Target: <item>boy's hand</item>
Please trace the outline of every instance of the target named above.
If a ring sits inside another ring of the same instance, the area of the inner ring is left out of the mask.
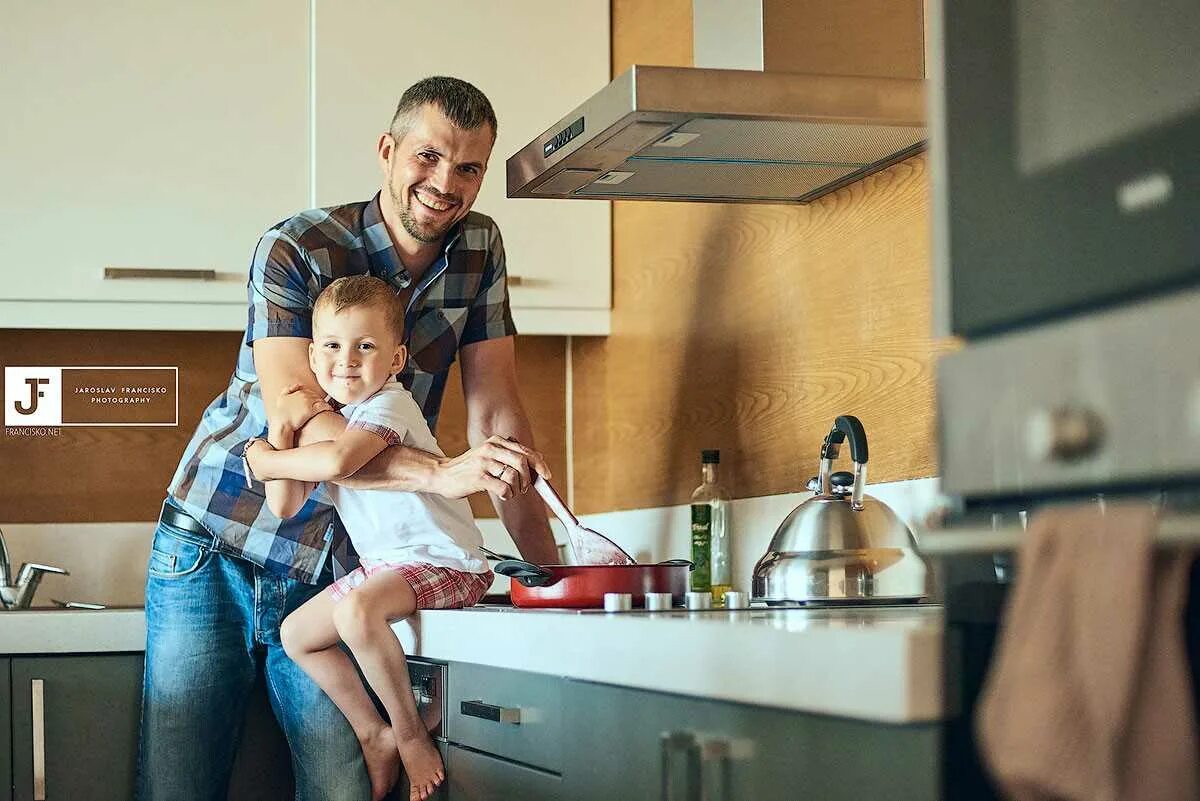
[[[332,407],[323,396],[301,384],[297,383],[283,387],[275,401],[276,415],[276,424],[294,431],[298,430],[314,416],[325,411],[331,411]]]
[[[253,477],[263,480],[261,477],[262,472],[257,463],[257,456],[265,450],[274,450],[274,448],[268,441],[261,439],[256,439],[246,451],[245,454],[247,464]]]

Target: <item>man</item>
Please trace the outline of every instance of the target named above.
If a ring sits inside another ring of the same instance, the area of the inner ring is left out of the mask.
[[[300,427],[300,444],[332,438],[346,423],[326,402],[308,365],[312,304],[321,289],[343,275],[370,273],[392,284],[407,309],[405,326],[410,358],[400,377],[434,429],[449,367],[460,359],[471,451],[449,459],[399,446],[390,447],[344,483],[348,486],[433,492],[452,498],[487,490],[523,556],[534,562],[555,562],[553,539],[536,493],[526,494],[533,472],[549,475],[519,400],[503,248],[495,222],[470,210],[478,193],[498,128],[490,103],[478,89],[458,79],[437,77],[420,81],[403,94],[389,130],[377,142],[384,187],[372,201],[303,213],[272,228],[260,241],[251,264],[247,334],[229,387],[206,411],[172,481],[152,549],[146,595],[147,639],[139,784],[141,801],[224,799],[246,697],[261,663],[272,704],[292,751],[299,800],[362,801],[372,793],[356,738],[338,709],[282,651],[278,627],[284,616],[329,583],[331,563],[353,558],[324,492],[309,500],[296,516],[281,522],[266,508],[262,483],[246,481],[241,448],[277,417]]]

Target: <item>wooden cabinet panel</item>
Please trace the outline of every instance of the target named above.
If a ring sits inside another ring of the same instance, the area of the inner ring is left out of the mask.
[[[0,301],[140,302],[101,327],[139,328],[139,313],[171,321],[160,305],[245,304],[247,265],[261,231],[306,204],[308,184],[307,3],[299,0],[165,4],[146,0],[92,7],[51,0],[9,6],[0,34],[6,67],[0,74],[0,93],[10,111],[2,123],[0,238],[5,244]],[[104,280],[105,267],[216,271],[215,280],[159,279]]]
[[[871,480],[892,481],[936,475],[934,368],[937,357],[955,346],[932,336],[929,183],[926,157],[917,156],[805,206],[614,202],[613,331],[606,339],[575,339],[572,346],[575,512],[589,513],[684,504],[698,479],[696,464],[700,448],[722,449],[722,473],[738,498],[798,492],[815,472],[817,451],[836,414],[855,414],[862,419],[872,442]],[[691,1],[613,0],[614,70],[633,64],[691,64]],[[769,3],[769,12],[806,9],[837,29],[854,21],[840,11],[842,3]],[[822,38],[827,30],[797,31],[795,19],[767,35]],[[919,67],[919,52],[906,45],[893,53],[909,72]],[[919,8],[906,1],[895,5],[911,33]],[[886,28],[868,19],[865,40]],[[848,9],[885,5],[874,0],[854,1]]]
[[[429,6],[412,0],[382,4],[368,0],[348,0],[336,4],[318,5],[316,15],[316,198],[319,206],[368,198],[378,190],[382,179],[376,156],[376,140],[388,127],[401,93],[407,86],[428,75],[453,75],[473,83],[490,98],[499,122],[498,135],[476,209],[496,219],[503,233],[509,276],[521,279],[510,291],[519,330],[525,333],[582,333],[587,310],[607,312],[611,298],[610,203],[585,201],[555,202],[505,198],[505,160],[609,81],[609,3],[605,0],[551,4],[530,0],[483,4],[469,0],[454,0],[438,4],[437,17],[448,22],[446,45],[397,46],[399,32],[429,25]],[[553,330],[527,324],[537,311],[578,310],[574,324],[568,315]]]
[[[0,436],[0,465],[21,465],[0,482],[1,524],[136,521],[157,519],[167,484],[204,408],[226,387],[236,359],[240,335],[229,332],[124,332],[102,331],[62,332],[0,330],[0,364],[99,365],[171,365],[179,367],[179,427],[154,428],[62,428],[52,437]],[[553,472],[560,482],[567,476],[565,430],[565,340],[560,337],[521,337],[516,340],[522,400],[533,426],[536,446],[545,454]],[[445,453],[456,456],[466,450],[465,408],[458,365],[452,366],[439,424],[438,441]],[[485,493],[469,498],[476,517],[495,518],[497,513]]]

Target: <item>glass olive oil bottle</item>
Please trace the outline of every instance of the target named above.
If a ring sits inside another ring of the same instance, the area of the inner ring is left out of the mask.
[[[691,495],[691,553],[695,568],[690,575],[691,591],[712,592],[715,606],[723,605],[725,593],[730,590],[732,581],[729,514],[730,496],[718,480],[719,450],[703,450],[701,454],[703,483]]]

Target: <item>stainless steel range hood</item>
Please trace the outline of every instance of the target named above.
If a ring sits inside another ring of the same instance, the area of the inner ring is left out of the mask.
[[[755,69],[718,69],[635,66],[576,108],[507,160],[508,197],[665,200],[730,202],[805,203],[921,151],[926,144],[924,81],[918,78],[807,74]],[[730,63],[731,42],[745,41],[758,55],[732,63],[770,64],[763,42],[783,40],[766,34],[770,18],[769,0],[735,0],[760,11],[745,30],[731,32],[731,16],[712,12],[728,10],[729,0],[695,0],[695,59]],[[713,41],[722,58],[708,57]]]

